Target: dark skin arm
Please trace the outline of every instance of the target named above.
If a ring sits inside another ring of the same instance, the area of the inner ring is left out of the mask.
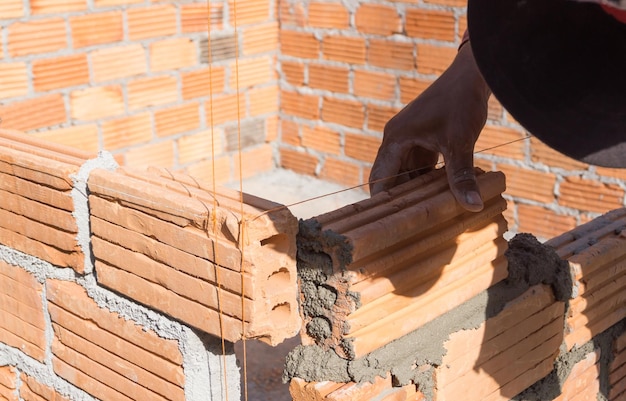
[[[462,46],[451,65],[435,82],[397,114],[386,124],[382,143],[380,147],[370,175],[370,191],[372,195],[404,182],[434,168],[440,152],[444,158],[449,185],[458,202],[467,210],[476,212],[482,210],[483,204],[476,181],[473,165],[474,145],[486,121],[487,115],[487,103],[491,93],[478,69],[472,53],[471,47],[468,43]]]

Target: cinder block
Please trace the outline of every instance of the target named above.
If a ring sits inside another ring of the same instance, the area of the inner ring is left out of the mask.
[[[326,349],[332,349],[343,358],[356,359],[414,330],[466,301],[506,277],[507,265],[504,255],[507,245],[502,235],[506,230],[506,222],[501,215],[507,204],[500,195],[504,188],[504,176],[500,173],[476,172],[486,207],[481,213],[468,213],[460,207],[449,190],[445,172],[438,170],[366,200],[302,222],[298,238],[301,303],[305,326],[302,336],[304,345],[316,344]]]
[[[206,332],[234,342],[243,337],[260,339],[275,344],[296,334],[300,327],[296,296],[295,241],[297,226],[295,217],[281,205],[245,194],[240,198],[239,192],[222,189],[217,193],[191,177],[156,168],[146,172],[126,169],[113,172],[97,170],[91,174],[89,182],[94,254],[98,279],[101,284]]]
[[[567,317],[565,339],[568,349],[580,346],[626,317],[626,308],[624,308],[626,281],[626,208],[615,210],[548,241],[546,244],[554,248],[560,257],[568,260],[573,281],[572,296],[569,313]]]
[[[133,399],[184,400],[184,378],[181,354],[176,341],[160,338],[156,334],[122,318],[118,315],[100,307],[88,296],[83,288],[75,283],[49,279],[46,284],[47,288],[48,310],[54,331],[54,336],[52,344],[53,366],[56,373],[76,386],[103,400],[112,399]]]

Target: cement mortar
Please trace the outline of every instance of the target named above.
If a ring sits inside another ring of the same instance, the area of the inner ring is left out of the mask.
[[[432,376],[426,368],[440,366],[445,352],[444,344],[451,334],[463,330],[476,329],[488,319],[497,315],[508,303],[521,295],[531,286],[542,283],[552,286],[558,300],[569,299],[572,281],[567,262],[560,259],[553,249],[540,243],[530,234],[519,234],[511,240],[506,254],[509,264],[510,278],[482,292],[451,311],[437,318],[411,333],[384,346],[359,359],[349,360],[341,358],[332,350],[326,350],[316,345],[299,345],[287,357],[283,378],[285,382],[295,377],[310,381],[362,382],[373,381],[376,376],[385,377],[388,372],[392,373],[394,383],[401,386],[413,382],[419,385],[420,390],[432,400]],[[323,258],[320,254],[325,248],[309,240],[319,234],[319,228],[312,223],[306,222],[300,226],[306,230],[314,229],[313,237],[307,235],[299,236],[298,247],[298,270],[301,281],[320,285],[319,278],[327,278],[329,256]],[[315,313],[317,306],[326,304],[326,300],[315,300],[320,292],[309,289],[304,295],[304,313]],[[332,245],[341,245],[340,238],[325,234],[326,241],[331,237],[335,242],[326,242]],[[325,261],[323,265],[314,265],[315,260]],[[316,252],[316,257],[310,256],[312,250]]]

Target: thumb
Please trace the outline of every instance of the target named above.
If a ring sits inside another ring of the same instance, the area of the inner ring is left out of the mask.
[[[474,212],[478,212],[482,210],[484,206],[477,183],[475,171],[473,164],[473,151],[469,150],[452,156],[443,155],[446,162],[446,172],[450,188],[454,196],[464,209]]]
[[[389,189],[395,185],[398,173],[401,167],[401,159],[396,152],[400,151],[394,145],[386,146],[383,145],[379,150],[379,151],[371,170],[369,178],[370,194],[371,196]]]

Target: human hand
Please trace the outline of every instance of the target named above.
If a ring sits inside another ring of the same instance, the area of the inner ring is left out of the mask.
[[[444,157],[449,185],[458,202],[468,211],[480,211],[484,207],[476,181],[473,163],[474,145],[486,121],[487,115],[487,102],[490,95],[490,91],[477,67],[469,44],[462,47],[451,65],[437,80],[389,121],[384,128],[383,142],[380,147],[369,178],[371,195],[381,192],[431,170],[435,167],[440,152]]]

